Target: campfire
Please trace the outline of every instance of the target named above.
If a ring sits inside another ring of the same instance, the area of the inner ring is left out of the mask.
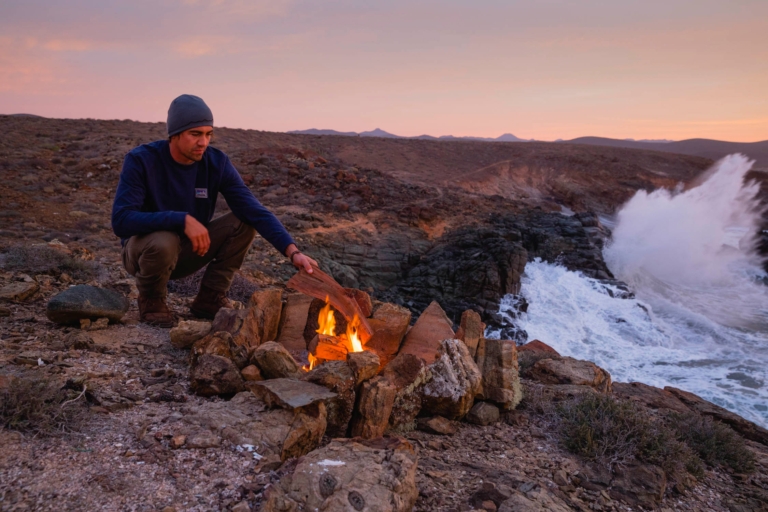
[[[349,352],[360,352],[364,350],[360,334],[361,321],[359,314],[354,314],[351,321],[347,321],[346,332],[337,334],[337,324],[334,309],[331,305],[330,296],[326,294],[324,307],[320,310],[317,320],[318,325],[317,334],[309,344],[308,349],[308,356],[309,364],[302,367],[306,371],[310,371],[322,362],[330,360],[345,360]]]

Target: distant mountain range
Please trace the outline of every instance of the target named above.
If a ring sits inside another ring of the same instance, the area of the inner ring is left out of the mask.
[[[759,142],[749,143],[730,142],[707,139],[691,139],[679,141],[674,141],[666,139],[615,139],[600,137],[582,137],[570,140],[559,139],[554,143],[563,143],[615,147],[650,150],[704,157],[716,160],[732,153],[742,153],[756,161],[756,167],[768,168],[768,140]],[[520,142],[535,142],[535,139],[522,139],[508,133],[495,138],[473,137],[457,137],[450,135],[437,137],[428,135],[423,135],[412,137],[402,137],[377,128],[371,131],[357,132],[343,132],[327,129],[319,129],[299,130],[287,132],[294,134],[350,136],[447,141]]]
[[[450,135],[436,137],[429,135],[423,135],[411,137],[405,137],[396,135],[377,128],[373,130],[361,132],[344,132],[328,129],[314,129],[290,131],[287,133],[296,134],[319,135],[353,136],[410,139],[433,140],[463,140],[474,141],[497,142],[528,142],[528,139],[521,139],[509,133],[504,134],[496,138],[473,137],[469,136],[465,137],[457,137]]]
[[[756,161],[756,167],[768,168],[768,140],[750,143],[731,142],[706,139],[691,139],[665,142],[659,141],[644,141],[624,140],[596,137],[582,137],[566,141],[558,141],[558,143],[565,143],[628,148],[650,150],[704,157],[716,160],[733,153],[742,153]]]

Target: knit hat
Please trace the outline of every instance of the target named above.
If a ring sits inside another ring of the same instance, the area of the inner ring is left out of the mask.
[[[183,94],[172,101],[168,111],[167,123],[168,137],[172,136],[192,128],[203,126],[213,126],[213,116],[211,110],[200,97],[192,95]]]

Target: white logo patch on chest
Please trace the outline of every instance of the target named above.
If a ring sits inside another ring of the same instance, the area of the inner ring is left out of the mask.
[[[208,192],[207,188],[195,188],[195,197],[198,198],[208,198]]]

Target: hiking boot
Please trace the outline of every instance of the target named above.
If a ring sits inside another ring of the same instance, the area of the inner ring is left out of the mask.
[[[200,291],[190,306],[191,313],[198,318],[213,319],[220,308],[232,308],[233,304],[226,296],[226,292],[222,292],[211,289],[201,285]]]
[[[140,295],[138,301],[140,316],[140,321],[152,326],[167,328],[173,327],[175,323],[175,317],[166,304],[165,297],[145,297]]]

